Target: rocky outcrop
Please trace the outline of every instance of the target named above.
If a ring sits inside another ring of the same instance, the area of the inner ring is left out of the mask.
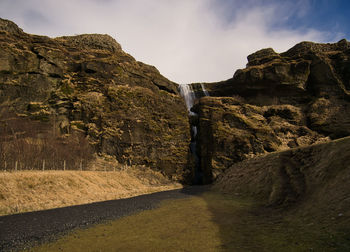
[[[0,105],[5,106],[19,115],[42,121],[51,121],[62,134],[68,134],[73,130],[81,131],[86,135],[97,152],[115,156],[120,163],[131,164],[143,164],[160,170],[174,179],[185,181],[189,173],[187,169],[188,145],[190,141],[189,124],[185,105],[177,90],[177,85],[162,76],[156,68],[137,61],[130,55],[122,51],[121,46],[109,35],[89,34],[67,37],[51,38],[26,34],[12,22],[0,18]]]
[[[199,114],[198,129],[199,154],[201,158],[202,170],[205,171],[207,183],[232,164],[245,159],[266,153],[318,143],[350,135],[350,43],[344,39],[334,44],[318,44],[310,42],[303,42],[295,46],[286,52],[279,54],[275,52],[271,48],[261,50],[249,56],[247,67],[236,71],[232,79],[216,83],[204,84],[212,97],[202,97],[193,109]]]
[[[83,132],[97,152],[114,156],[122,164],[143,164],[160,170],[174,179],[189,182],[194,175],[194,161],[189,152],[190,134],[190,125],[198,128],[198,133],[192,141],[197,143],[196,150],[204,183],[209,183],[224,170],[233,164],[246,159],[272,152],[323,142],[350,135],[350,43],[344,39],[334,44],[322,44],[303,42],[280,54],[270,48],[261,50],[248,56],[247,68],[236,71],[232,79],[215,83],[192,83],[192,90],[198,99],[192,109],[198,116],[188,117],[186,107],[178,91],[178,86],[161,75],[156,68],[139,62],[123,51],[120,45],[108,35],[89,34],[67,37],[52,38],[26,34],[12,22],[0,18],[0,106],[5,107],[21,116],[52,123],[54,129],[69,135],[73,130]],[[203,84],[211,97],[203,97]]]

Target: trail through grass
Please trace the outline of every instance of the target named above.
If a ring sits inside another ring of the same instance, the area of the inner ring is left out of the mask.
[[[61,238],[55,242],[43,245],[32,249],[31,251],[171,251],[350,251],[350,242],[344,234],[332,232],[325,227],[315,224],[310,225],[290,216],[285,216],[275,210],[262,209],[257,207],[252,200],[239,198],[214,192],[208,192],[203,195],[182,199],[164,201],[159,208],[143,212],[104,224],[97,225],[91,228],[75,231]]]

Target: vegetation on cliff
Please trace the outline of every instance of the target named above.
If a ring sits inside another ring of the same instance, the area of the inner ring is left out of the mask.
[[[205,83],[211,97],[200,98],[198,104],[192,109],[199,113],[198,130],[198,139],[200,151],[202,170],[206,173],[207,181],[210,181],[231,165],[246,159],[259,155],[328,141],[350,135],[350,43],[344,40],[334,44],[320,44],[309,42],[303,42],[295,46],[286,52],[279,54],[270,49],[264,49],[249,55],[247,67],[236,71],[232,79],[216,83]]]
[[[121,184],[113,178],[124,179],[121,188],[140,187],[142,193],[176,187],[180,184],[170,184],[169,179],[189,183],[196,174],[204,184],[216,181],[214,187],[219,191],[204,194],[203,198],[207,203],[195,198],[190,201],[172,203],[157,211],[156,216],[170,213],[180,224],[175,232],[188,243],[190,237],[181,231],[185,229],[193,236],[193,226],[205,220],[201,229],[210,239],[208,244],[228,250],[244,248],[248,240],[242,232],[257,243],[251,249],[276,248],[307,249],[312,248],[349,249],[349,181],[350,111],[350,43],[345,40],[332,44],[300,43],[284,53],[277,53],[271,48],[263,49],[248,56],[247,68],[236,71],[232,79],[215,83],[194,83],[190,87],[197,100],[189,116],[176,84],[163,77],[156,68],[139,62],[123,51],[120,45],[109,35],[91,34],[54,38],[26,34],[11,21],[0,19],[0,168],[21,170],[70,168],[95,170],[98,163],[113,160],[110,167],[104,162],[99,170],[109,168],[117,176],[110,179],[100,173],[83,174],[79,172],[64,174],[53,172],[55,179],[48,173],[36,174],[37,183],[26,173],[2,174],[0,180],[15,184],[10,192],[7,186],[0,186],[0,202],[8,202],[18,189],[30,192],[29,200],[33,195],[39,199],[47,189],[44,184],[58,188],[63,184],[76,191],[76,197],[68,203],[64,199],[51,207],[116,198],[115,190]],[[19,210],[11,200],[6,206],[0,206],[0,213],[13,213],[18,211],[37,210],[34,205]],[[88,187],[96,187],[95,193],[106,184],[109,189],[107,194],[100,193],[96,198]],[[184,220],[188,211],[194,224],[188,229]],[[189,146],[192,139],[192,150],[200,160],[191,159]],[[84,185],[75,182],[67,176],[76,176],[77,180],[85,180]],[[172,206],[180,207],[181,212],[178,219]],[[84,201],[74,201],[86,192],[88,196]],[[142,224],[136,231],[148,230],[150,226]],[[91,177],[98,180],[98,185],[85,181]],[[20,175],[26,184],[23,188],[16,175]],[[194,247],[207,246],[201,239]],[[120,167],[132,167],[127,175]],[[164,239],[158,237],[161,249],[168,245],[162,243]],[[203,97],[203,84],[210,95]],[[198,216],[193,206],[197,206],[202,210]],[[127,219],[123,219],[121,227],[128,226]],[[290,230],[290,226],[297,231],[295,237]],[[168,227],[158,223],[156,229]],[[149,171],[145,166],[162,172]],[[157,236],[163,237],[164,233],[155,232]],[[327,228],[330,234],[321,234]],[[239,237],[233,243],[232,237]],[[307,237],[302,237],[305,229]],[[193,237],[199,238],[197,231]]]
[[[156,68],[137,61],[130,55],[122,51],[121,46],[109,35],[87,34],[70,37],[51,38],[27,34],[10,21],[0,19],[0,105],[18,116],[25,117],[43,122],[51,122],[50,126],[68,138],[76,131],[84,135],[97,153],[115,156],[120,163],[129,164],[145,165],[162,171],[170,177],[176,180],[186,181],[192,171],[187,170],[188,147],[190,140],[188,119],[184,103],[177,90],[177,85],[161,75]]]

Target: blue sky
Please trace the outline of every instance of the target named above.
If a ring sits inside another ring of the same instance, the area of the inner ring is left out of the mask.
[[[350,1],[346,0],[311,0],[310,3],[307,14],[299,18],[289,20],[289,22],[285,25],[293,29],[300,29],[298,27],[313,28],[333,33],[337,33],[342,34],[344,38],[350,38]]]
[[[329,37],[328,39],[332,41],[339,36],[346,38],[350,38],[350,0],[344,0],[278,0],[240,0],[236,1],[228,0],[220,0],[215,3],[221,2],[221,4],[225,6],[226,12],[225,18],[227,23],[234,22],[237,13],[237,9],[251,8],[253,6],[261,8],[275,8],[275,14],[276,18],[272,19],[270,29],[287,29],[305,31],[313,29],[328,33]]]
[[[339,34],[345,38],[349,38],[350,34],[350,1],[346,0],[311,0],[306,8],[305,14],[300,16],[296,15],[292,16],[284,25],[288,28],[295,29],[317,29],[323,31],[329,32],[329,39],[332,40],[335,35]]]
[[[115,38],[122,46],[124,50],[139,60],[157,67],[163,75],[176,82],[183,83],[206,81],[218,81],[230,78],[236,69],[244,67],[247,61],[245,56],[262,48],[271,47],[278,52],[283,52],[300,41],[335,42],[343,38],[350,39],[350,1],[338,0],[190,0],[40,0],[0,0],[0,17],[14,21],[26,32],[36,34],[47,35],[52,37],[85,33],[99,33],[108,34]]]

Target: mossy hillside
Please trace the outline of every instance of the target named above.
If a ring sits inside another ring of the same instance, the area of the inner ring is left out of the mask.
[[[347,161],[349,157],[348,149],[350,138],[347,137],[329,142],[273,153],[243,161],[233,165],[220,176],[215,183],[214,188],[222,193],[253,199],[265,213],[260,217],[265,220],[271,217],[271,213],[276,216],[283,216],[283,221],[275,223],[278,228],[283,222],[290,231],[296,223],[299,230],[303,230],[304,234],[298,237],[295,243],[300,245],[302,241],[308,240],[318,243],[313,249],[323,251],[349,251],[350,202],[348,196],[349,166]],[[273,236],[269,233],[264,235],[265,239],[272,240]],[[319,236],[311,239],[310,234]],[[292,233],[291,236],[297,235],[297,231]],[[305,251],[301,248],[294,251]],[[289,238],[291,242],[295,238]]]
[[[162,76],[156,68],[137,61],[130,55],[122,51],[121,47],[114,39],[107,35],[89,34],[67,37],[51,38],[26,34],[14,24],[9,21],[1,19],[0,46],[1,53],[0,60],[0,105],[6,104],[11,111],[20,114],[25,114],[36,120],[53,120],[60,133],[68,134],[73,130],[78,130],[86,134],[97,153],[104,153],[115,156],[119,162],[129,164],[142,164],[161,170],[174,179],[185,181],[188,173],[186,166],[188,156],[189,126],[185,105],[177,90],[177,85]],[[40,104],[41,108],[32,107],[34,103]],[[17,28],[9,29],[8,23]]]
[[[221,176],[216,183],[215,187],[223,192],[242,195],[252,197],[257,201],[266,206],[283,208],[294,215],[302,216],[315,222],[323,223],[339,227],[345,227],[349,225],[350,206],[350,202],[348,198],[348,186],[347,181],[349,177],[349,166],[347,162],[349,154],[346,150],[350,140],[348,137],[342,139],[336,140],[326,143],[318,144],[265,155],[260,157],[256,157],[233,165]]]
[[[329,139],[318,133],[310,130],[306,126],[306,120],[300,107],[291,105],[284,105],[258,106],[244,103],[239,101],[235,98],[205,97],[200,100],[197,109],[199,109],[199,131],[198,135],[200,152],[202,159],[202,169],[208,173],[215,177],[232,164],[255,156],[271,152],[289,149],[292,147],[308,145],[319,142],[326,141]]]
[[[348,82],[348,64],[350,43],[345,40],[341,40],[337,43],[331,44],[320,44],[309,42],[300,43],[284,53],[278,54],[270,48],[260,50],[248,56],[248,63],[246,68],[237,70],[232,78],[226,81],[204,84],[211,97],[201,98],[195,108],[199,115],[199,133],[198,138],[202,168],[206,173],[208,182],[233,163],[259,155],[336,139],[350,135],[349,126],[350,92]],[[194,84],[193,88],[198,90],[198,85]]]

